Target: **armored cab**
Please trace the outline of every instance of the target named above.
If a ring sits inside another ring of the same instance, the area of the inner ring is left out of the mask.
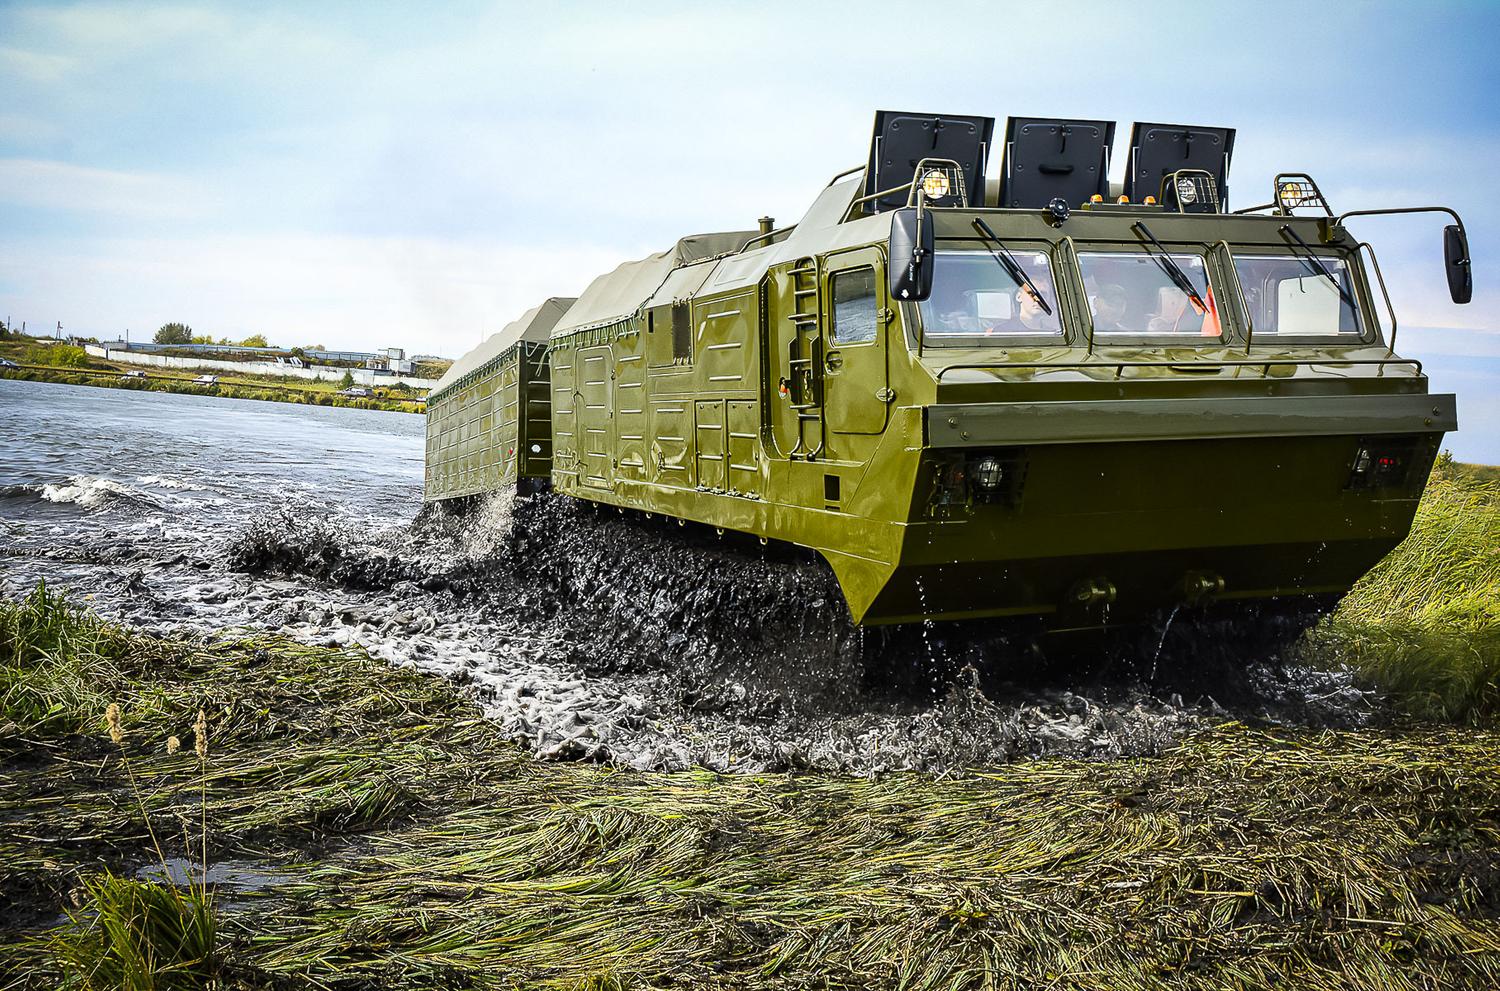
[[[449,500],[477,495],[531,479],[547,479],[551,465],[552,439],[547,362],[547,335],[575,300],[553,297],[523,314],[452,365],[428,397],[424,496],[428,501]]]
[[[699,236],[595,280],[550,331],[554,488],[572,496],[811,546],[831,562],[856,622],[1032,615],[1054,629],[1099,627],[1186,605],[1337,597],[1406,535],[1443,432],[1456,428],[1454,396],[1430,394],[1420,363],[1395,353],[1395,322],[1371,248],[1351,235],[1309,176],[1278,175],[1268,204],[1230,213],[1227,197],[1233,130],[1153,123],[1131,128],[1123,184],[1111,184],[1112,122],[1014,117],[1004,130],[998,181],[988,179],[994,122],[987,118],[882,112],[866,164],[834,177],[798,223],[783,229]],[[1468,301],[1469,263],[1462,222],[1448,209],[1420,207],[1450,215],[1444,257],[1454,301]]]

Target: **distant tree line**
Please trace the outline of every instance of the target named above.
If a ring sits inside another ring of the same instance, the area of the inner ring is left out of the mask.
[[[170,322],[161,326],[154,336],[154,343],[168,345],[212,344],[253,347],[270,347],[264,334],[254,334],[236,343],[227,337],[216,340],[210,335],[195,335],[190,326],[179,322]]]

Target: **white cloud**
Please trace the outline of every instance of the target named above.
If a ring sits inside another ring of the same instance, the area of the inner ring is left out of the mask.
[[[67,56],[33,51],[12,47],[0,46],[0,74],[16,76],[27,81],[39,83],[51,83],[60,79],[73,69],[77,63],[75,59]]]
[[[155,220],[204,217],[213,210],[216,201],[198,182],[182,177],[85,167],[62,162],[27,159],[0,159],[0,204],[88,214],[115,214]]]
[[[1311,170],[1340,208],[1453,199],[1469,216],[1476,258],[1495,243],[1496,212],[1472,163],[1500,152],[1494,129],[1445,130],[1439,121],[1405,121],[1398,105],[1425,86],[1404,63],[1356,72],[1358,44],[1331,51],[1317,86],[1294,91],[1268,84],[1258,68],[1281,51],[1252,33],[1253,12],[1203,12],[1236,45],[1183,48],[1144,63],[1120,55],[1158,41],[1150,17],[1121,20],[1086,4],[1011,4],[1000,19],[984,4],[951,3],[924,30],[943,39],[942,59],[891,48],[912,10],[899,4],[474,4],[408,8],[212,3],[0,3],[0,33],[22,57],[0,123],[0,215],[0,295],[19,310],[58,310],[67,325],[107,328],[185,318],[207,332],[325,327],[326,344],[369,345],[368,334],[394,335],[415,348],[458,351],[548,294],[578,292],[595,274],[693,231],[750,226],[763,212],[793,222],[832,172],[861,160],[875,107],[997,114],[1078,114],[1120,119],[1116,174],[1130,119],[1194,120],[1239,125],[1235,205],[1265,200],[1277,169]],[[1436,221],[1370,223],[1403,323],[1488,324],[1500,297],[1481,267],[1476,303],[1464,309],[1447,304],[1438,263]],[[1311,26],[1390,34],[1388,11],[1310,12]],[[1065,46],[1037,42],[1071,26],[1109,21],[1107,32],[1076,32]]]

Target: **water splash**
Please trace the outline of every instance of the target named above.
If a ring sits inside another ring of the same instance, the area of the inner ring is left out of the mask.
[[[1180,604],[1173,606],[1165,622],[1159,639],[1153,654],[1150,674],[1147,682],[1155,682],[1157,675],[1160,656],[1173,622],[1180,608]]]

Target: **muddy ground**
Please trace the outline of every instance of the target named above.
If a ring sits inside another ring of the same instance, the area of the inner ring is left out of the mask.
[[[198,877],[200,824],[206,824],[209,878],[219,925],[218,979],[229,988],[916,988],[1210,988],[1425,989],[1496,986],[1500,966],[1500,737],[1494,731],[1415,725],[1340,730],[1203,718],[1156,742],[1152,756],[1026,759],[938,774],[646,772],[588,760],[539,761],[459,685],[355,651],[308,647],[282,637],[163,639],[109,627],[30,663],[60,702],[0,728],[0,975],[5,987],[52,988],[62,980],[57,947],[92,925],[79,884],[102,869],[141,879]],[[949,715],[928,738],[971,731],[977,690],[929,710]],[[122,740],[112,744],[100,714],[109,700],[122,706]],[[211,743],[200,760],[190,732],[202,706]]]
[[[894,769],[946,773],[1038,755],[1105,757],[1156,754],[1190,728],[1225,717],[1288,725],[1355,726],[1385,718],[1377,701],[1347,676],[1292,664],[1277,652],[1274,625],[1167,616],[1111,641],[1045,657],[1037,655],[1029,628],[1015,624],[954,623],[860,630],[850,622],[829,568],[812,553],[602,508],[543,493],[491,499],[458,516],[429,512],[409,528],[390,530],[374,541],[353,539],[333,522],[265,518],[238,536],[226,555],[231,570],[257,579],[316,580],[355,599],[341,603],[290,595],[260,619],[263,626],[314,644],[364,646],[390,659],[442,673],[472,687],[499,724],[543,757],[580,757],[644,769],[706,768],[742,772],[801,769],[864,774]]]

